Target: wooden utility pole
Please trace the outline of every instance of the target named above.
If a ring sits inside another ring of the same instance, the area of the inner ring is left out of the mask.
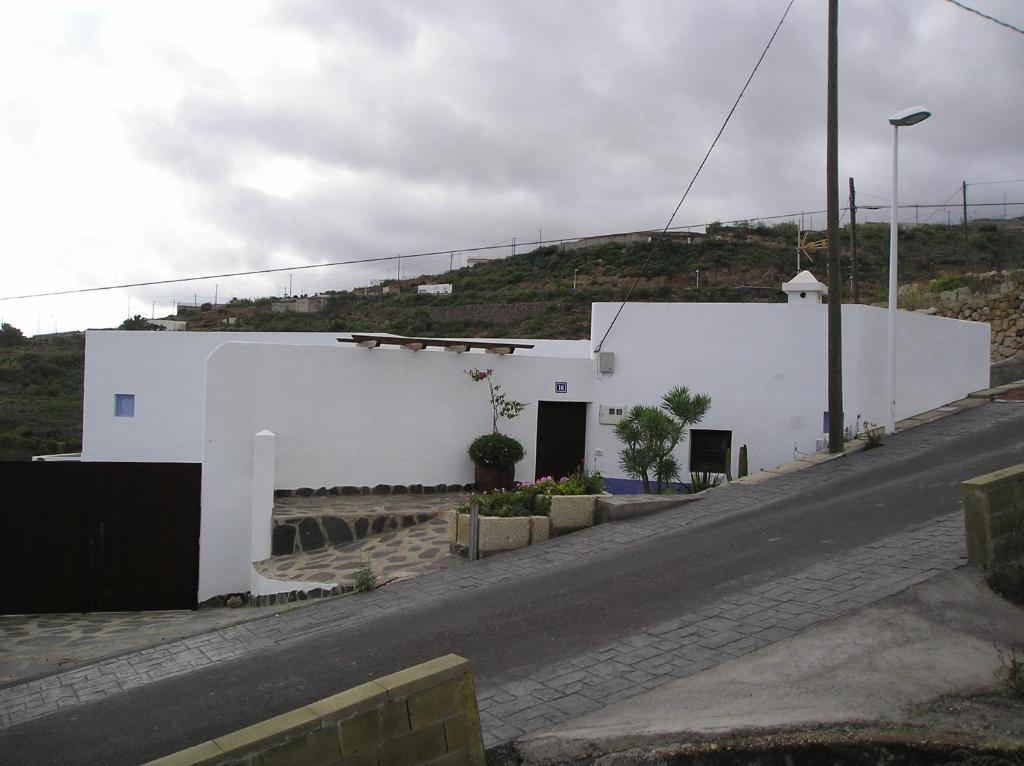
[[[967,185],[965,179],[962,183],[962,230],[964,253],[965,260],[968,255],[968,233],[967,210]]]
[[[828,281],[828,379],[829,451],[833,453],[841,452],[843,448],[842,336],[841,321],[842,283],[839,249],[838,137],[838,53],[838,0],[829,0],[828,25],[827,128],[827,156],[826,165]]]
[[[860,304],[859,289],[859,280],[857,268],[857,239],[856,216],[855,186],[853,177],[849,177],[849,184],[850,235],[851,261],[851,277],[852,299],[854,304]]]

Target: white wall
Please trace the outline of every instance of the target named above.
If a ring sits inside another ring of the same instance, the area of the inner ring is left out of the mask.
[[[801,453],[813,452],[823,435],[823,414],[827,408],[827,306],[810,304],[628,304],[601,349],[616,353],[615,373],[598,377],[590,422],[589,458],[608,477],[624,478],[617,465],[619,446],[610,426],[597,424],[598,405],[658,404],[662,395],[676,384],[712,396],[711,411],[697,428],[732,430],[734,473],[741,444],[748,444],[751,472],[778,465]],[[898,319],[897,417],[902,418],[942,405],[988,385],[989,326],[900,311]],[[875,307],[847,305],[842,311],[845,425],[854,427],[858,413],[871,422],[885,422],[886,311]],[[595,348],[620,304],[603,303],[592,306],[592,331]],[[688,441],[678,451],[686,476],[689,453]]]
[[[87,331],[83,413],[83,461],[200,462],[202,458],[202,438],[205,391],[205,362],[210,353],[223,343],[239,341],[342,348],[347,346],[336,341],[346,333],[138,332],[126,331]],[[589,357],[589,340],[517,341],[534,343],[535,349],[518,349],[516,356],[552,356]],[[131,418],[114,418],[114,396],[118,392],[135,394],[135,416]]]
[[[336,333],[277,333],[94,331],[86,332],[86,348],[83,409],[83,461],[201,462],[206,359],[214,348],[226,342],[245,338],[259,341],[338,346]],[[114,396],[118,392],[135,394],[135,416],[131,418],[114,417]]]
[[[990,325],[903,311],[898,311],[897,317],[896,421],[965,397],[968,393],[989,387],[990,374]],[[886,374],[887,354],[887,310],[876,307],[851,305],[843,307],[845,389],[847,418],[861,414],[862,422],[885,423],[888,410]]]
[[[472,439],[492,429],[487,384],[473,382],[462,370],[493,368],[496,380],[509,397],[529,403],[518,419],[502,422],[500,430],[521,440],[528,453],[516,467],[519,479],[533,479],[538,400],[590,401],[594,374],[592,360],[489,355],[478,352],[459,354],[435,350],[415,352],[398,349],[326,348],[229,342],[212,353],[207,364],[200,560],[200,600],[248,586],[254,434],[266,429],[276,434],[275,487],[472,482],[474,468],[465,451]],[[569,394],[554,395],[555,381],[567,381]]]
[[[711,395],[711,410],[697,428],[732,430],[733,468],[735,472],[740,445],[748,445],[751,472],[793,459],[795,449],[812,453],[821,434],[822,413],[826,402],[825,333],[825,306],[806,304],[707,304],[639,303],[626,305],[601,350],[615,352],[615,372],[601,376],[595,385],[595,403],[589,427],[593,436],[589,451],[604,450],[596,465],[606,477],[626,478],[618,467],[619,442],[614,437],[613,426],[597,424],[597,409],[600,404],[616,405],[659,404],[662,395],[676,385],[686,385],[691,391]],[[602,303],[592,306],[593,343],[597,345],[618,308],[618,304]],[[688,473],[689,439],[677,451],[685,477]]]

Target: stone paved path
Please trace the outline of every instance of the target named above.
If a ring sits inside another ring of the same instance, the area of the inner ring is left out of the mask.
[[[805,570],[771,582],[758,583],[699,611],[681,614],[524,678],[485,678],[478,686],[485,743],[493,745],[701,670],[786,637],[806,627],[897,592],[958,565],[963,556],[962,517],[958,512],[819,562]],[[711,493],[704,501],[633,521],[602,525],[536,546],[404,582],[360,597],[327,600],[288,615],[262,619],[137,652],[53,676],[0,689],[0,729],[43,716],[62,708],[117,694],[123,690],[200,669],[228,659],[249,656],[269,647],[286,647],[316,633],[369,621],[384,613],[413,609],[433,601],[443,601],[452,591],[480,591],[524,573],[540,574],[584,557],[642,542],[653,536],[712,521],[717,514],[745,511],[814,487],[823,480],[858,475],[898,455],[916,454],[924,447],[971,434],[1008,419],[1024,422],[1024,408],[1011,404],[993,404],[938,421],[891,440],[885,449],[748,485],[732,484]]]
[[[253,564],[261,575],[280,580],[334,582],[346,589],[353,585],[355,572],[365,563],[370,563],[380,585],[396,580],[402,580],[464,563],[464,559],[449,553],[447,512],[416,526],[364,538],[352,543],[307,553],[278,556]]]

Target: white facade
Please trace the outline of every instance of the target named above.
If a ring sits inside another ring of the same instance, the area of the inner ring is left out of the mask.
[[[149,319],[151,320],[146,320],[150,325],[159,327],[166,331],[185,331],[187,322],[183,320],[161,319]]]
[[[734,474],[740,445],[747,445],[752,473],[815,450],[823,436],[827,393],[827,305],[802,299],[786,304],[627,304],[605,337],[620,304],[594,304],[590,341],[526,341],[536,346],[508,355],[383,347],[370,349],[337,342],[338,333],[160,333],[103,331],[87,333],[83,460],[203,462],[200,600],[228,592],[273,588],[275,584],[254,578],[250,564],[266,530],[256,530],[260,513],[269,514],[268,489],[344,485],[469,483],[474,471],[465,449],[474,438],[491,430],[487,385],[471,381],[464,370],[489,367],[509,397],[528,403],[524,413],[501,428],[522,442],[528,454],[516,467],[519,480],[534,478],[540,402],[585,402],[587,419],[585,463],[611,479],[623,479],[612,424],[599,422],[599,409],[658,403],[663,394],[678,384],[711,396],[711,411],[697,428],[730,432]],[[897,418],[901,418],[942,405],[988,385],[989,325],[901,312],[898,318]],[[886,312],[882,308],[843,306],[845,425],[883,421],[885,412]],[[593,350],[615,354],[611,370],[603,372]],[[273,444],[272,455],[258,459],[257,435]],[[689,438],[677,453],[685,476],[689,469]]]
[[[711,396],[711,410],[697,428],[732,431],[732,472],[737,470],[739,446],[747,444],[751,472],[785,463],[802,453],[813,453],[824,434],[824,415],[827,409],[827,304],[799,300],[788,304],[697,304],[639,303],[626,305],[601,348],[615,354],[615,372],[600,376],[594,388],[596,399],[589,429],[591,443],[588,455],[606,477],[622,476],[617,467],[618,444],[611,425],[598,424],[595,412],[600,405],[658,404],[663,394],[678,384]],[[926,411],[988,386],[989,325],[902,312],[898,315],[897,420]],[[862,305],[842,306],[845,425],[853,430],[859,422],[883,423],[885,414],[886,310]],[[604,303],[592,306],[592,334],[596,348],[620,304]],[[679,456],[686,476],[688,444],[683,443]]]
[[[348,347],[336,341],[342,333],[175,332],[87,331],[86,336],[82,459],[86,461],[201,462],[204,429],[206,360],[212,351],[226,342],[272,343],[305,346],[327,346],[339,351]],[[534,343],[535,349],[519,349],[515,355],[589,357],[589,341],[520,341],[505,339],[514,342]],[[119,394],[134,395],[134,417],[115,417],[115,397]]]
[[[453,290],[453,285],[449,283],[443,284],[430,284],[418,285],[417,290],[418,294],[451,294]]]
[[[497,380],[511,397],[532,403],[517,419],[502,425],[502,431],[523,441],[528,453],[516,469],[519,478],[532,478],[538,400],[552,398],[556,380],[568,382],[569,400],[588,401],[594,368],[590,359],[542,358],[514,355],[500,356],[474,352],[459,354],[439,350],[409,351],[399,349],[327,348],[241,343],[229,343],[216,350],[208,361],[205,451],[203,455],[202,510],[200,557],[200,598],[249,589],[250,536],[239,532],[251,528],[251,493],[246,489],[254,485],[254,441],[259,431],[274,433],[276,444],[273,484],[278,487],[472,482],[474,469],[465,451],[472,439],[492,429],[487,385],[472,381],[463,371],[474,368],[493,369]]]
[[[226,342],[239,340],[244,334],[233,332],[173,332],[91,331],[86,332],[86,345],[83,411],[83,461],[201,462],[206,360],[214,349]],[[335,333],[244,333],[246,340],[261,342],[284,342],[308,345],[338,345]],[[117,394],[135,395],[134,417],[115,417],[115,398]]]

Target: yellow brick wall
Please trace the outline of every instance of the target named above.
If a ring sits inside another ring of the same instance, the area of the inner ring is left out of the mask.
[[[965,519],[966,545],[969,563],[989,567],[1024,557],[1024,465],[1019,465],[968,480],[961,485]]]
[[[447,655],[348,690],[246,728],[151,762],[148,766],[402,766],[484,764],[480,724],[473,681],[467,660],[455,655]]]

